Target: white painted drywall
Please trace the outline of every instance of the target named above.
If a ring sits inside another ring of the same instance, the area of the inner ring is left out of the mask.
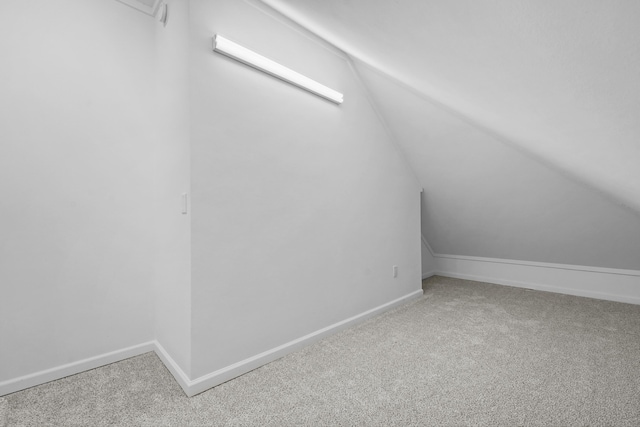
[[[345,59],[292,25],[285,25],[247,2],[225,1],[194,1],[191,5],[191,66],[192,163],[192,379],[205,375],[420,289],[420,253],[419,188],[390,143]],[[211,51],[211,38],[216,32],[344,93],[346,101],[340,107]],[[399,265],[399,278],[392,278],[392,265]]]
[[[615,203],[612,199],[542,163],[472,125],[408,88],[361,64],[357,68],[373,94],[389,126],[407,155],[424,188],[422,211],[422,231],[435,253],[625,269],[640,270],[640,215]]]
[[[158,110],[153,127],[148,130],[155,133],[155,146],[150,154],[157,162],[156,200],[155,289],[155,337],[162,347],[186,375],[190,373],[191,355],[191,300],[190,249],[191,215],[182,213],[182,194],[186,193],[188,202],[190,194],[190,121],[188,60],[189,56],[189,1],[175,0],[167,3],[170,13],[166,26],[156,22],[156,103]]]
[[[31,1],[3,0],[0,4],[0,169],[0,382],[139,344],[153,339],[153,288],[154,236],[153,203],[154,168],[149,155],[155,144],[148,131],[151,125],[150,102],[153,91],[154,20],[114,1],[92,0]]]

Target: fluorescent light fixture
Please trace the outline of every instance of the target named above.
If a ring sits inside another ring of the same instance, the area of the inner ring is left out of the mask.
[[[213,39],[214,43],[214,51],[225,55],[292,84],[338,104],[343,103],[343,94],[321,84],[282,65],[258,54],[231,41],[217,34]]]

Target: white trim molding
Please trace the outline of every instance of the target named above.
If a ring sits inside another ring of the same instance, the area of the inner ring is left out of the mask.
[[[155,350],[155,341],[145,343],[133,346],[74,362],[5,381],[0,382],[0,396],[12,393],[59,379],[93,369],[129,358]]]
[[[435,253],[431,248],[423,235],[422,240],[435,259],[436,269],[423,275],[423,279],[434,275],[478,281],[504,285],[620,302],[635,304],[640,304],[640,271],[634,270],[617,269],[550,263],[444,254]]]
[[[441,259],[461,260],[479,262],[505,264],[554,269],[571,270],[577,271],[629,276],[636,276],[640,277],[640,271],[634,270],[617,269],[596,267],[575,265],[550,263],[537,262],[517,260],[478,257],[441,254],[434,254],[434,257]]]
[[[158,341],[152,341],[63,365],[6,381],[0,383],[0,396],[12,393],[123,360],[149,352],[154,351],[164,364],[184,391],[187,396],[193,396],[248,372],[326,337],[391,309],[410,302],[423,296],[423,291],[420,289],[409,294],[294,340],[201,377],[191,380]]]
[[[180,385],[188,397],[193,396],[246,373],[268,363],[278,359],[290,353],[307,346],[319,340],[391,309],[410,302],[423,296],[423,290],[418,290],[409,294],[314,332],[251,357],[192,380],[185,374],[160,344],[156,342],[156,352]]]
[[[505,262],[467,257],[444,257],[436,256],[437,262],[437,268],[436,275],[492,283],[510,286],[579,296],[635,304],[640,304],[640,272],[624,270],[616,271],[607,271],[603,269],[596,270],[590,267],[581,269],[577,266],[557,264],[547,265],[541,263],[515,262]]]

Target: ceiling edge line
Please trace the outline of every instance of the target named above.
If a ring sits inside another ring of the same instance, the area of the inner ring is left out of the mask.
[[[373,111],[384,130],[394,149],[401,161],[409,171],[413,181],[421,193],[422,191],[422,185],[413,167],[407,158],[406,154],[398,142],[398,138],[395,136],[379,108],[376,100],[369,88],[361,77],[357,69],[350,56],[347,54],[347,62],[351,71],[353,74],[357,83],[360,87]]]
[[[345,60],[348,60],[348,54],[338,47],[321,36],[302,25],[265,2],[261,0],[242,0],[247,4],[253,7],[269,17],[277,21],[281,24],[286,26],[311,41],[335,55]]]

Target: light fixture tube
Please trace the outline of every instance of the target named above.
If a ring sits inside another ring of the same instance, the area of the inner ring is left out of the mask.
[[[292,84],[302,88],[338,104],[343,103],[343,94],[321,84],[282,65],[258,54],[231,41],[217,34],[213,39],[214,51],[225,55]]]

